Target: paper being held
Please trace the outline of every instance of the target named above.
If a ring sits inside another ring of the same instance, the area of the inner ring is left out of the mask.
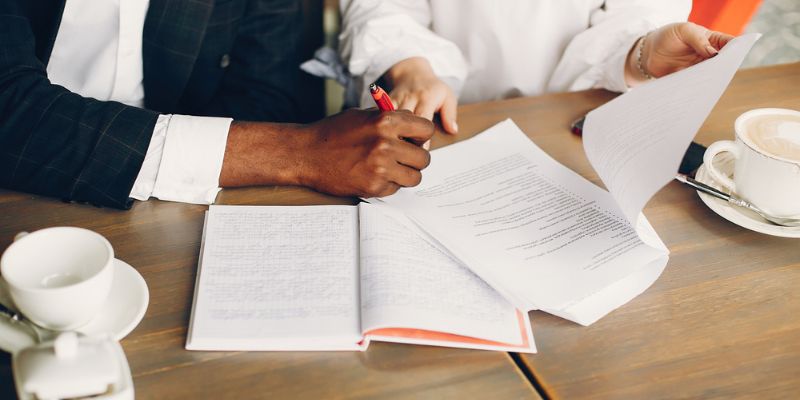
[[[616,98],[588,114],[583,129],[583,142],[586,156],[622,211],[626,219],[634,224],[637,217],[651,197],[674,178],[680,164],[682,156],[700,127],[726,88],[752,46],[761,34],[748,34],[731,40],[715,57],[689,68],[652,81]]]

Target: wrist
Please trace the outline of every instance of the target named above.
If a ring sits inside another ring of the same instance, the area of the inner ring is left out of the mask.
[[[648,72],[647,63],[649,54],[647,44],[648,33],[638,38],[632,46],[627,55],[624,72],[626,83],[629,87],[632,87],[655,78]]]
[[[427,59],[423,57],[412,57],[400,61],[396,63],[383,74],[382,78],[386,85],[391,88],[395,87],[398,83],[410,78],[431,77],[436,77]]]
[[[302,149],[308,147],[302,143],[310,136],[305,133],[304,125],[233,121],[230,126],[220,178],[220,185],[226,187],[261,185],[298,185],[302,183],[303,178],[303,167]]]
[[[315,123],[309,124],[302,124],[295,125],[293,131],[289,134],[293,136],[289,150],[292,154],[288,155],[293,158],[292,167],[288,178],[292,185],[312,187],[314,182],[318,180],[319,171],[315,166],[315,162],[318,158],[312,151],[320,147],[319,139],[326,140],[321,134],[319,124]]]

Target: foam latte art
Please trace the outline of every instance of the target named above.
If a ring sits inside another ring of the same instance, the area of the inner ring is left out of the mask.
[[[786,114],[769,114],[754,116],[744,122],[742,139],[754,147],[761,152],[773,157],[795,162],[800,162],[800,115]]]

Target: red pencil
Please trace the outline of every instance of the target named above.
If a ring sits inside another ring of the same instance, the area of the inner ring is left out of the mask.
[[[369,84],[369,91],[379,110],[384,111],[394,111],[395,109],[390,97],[382,88],[375,83]]]

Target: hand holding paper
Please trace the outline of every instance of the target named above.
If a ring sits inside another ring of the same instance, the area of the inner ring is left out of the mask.
[[[588,114],[583,129],[583,144],[587,157],[629,222],[635,224],[636,218],[652,196],[673,179],[678,169],[682,156],[700,127],[726,88],[744,58],[761,34],[748,34],[730,41],[717,56],[692,67],[642,85],[594,110]]]

